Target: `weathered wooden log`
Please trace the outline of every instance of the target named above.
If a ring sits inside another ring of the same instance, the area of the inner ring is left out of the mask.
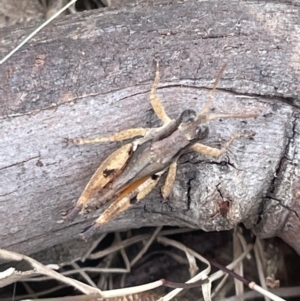
[[[232,145],[226,155],[218,160],[204,157],[192,152],[181,158],[175,184],[168,203],[163,203],[158,187],[144,200],[101,229],[102,232],[147,226],[162,225],[190,226],[208,231],[229,229],[241,221],[260,237],[280,236],[300,254],[299,203],[300,192],[299,171],[299,121],[300,35],[298,23],[300,7],[290,3],[214,1],[191,1],[158,1],[114,9],[78,13],[52,23],[0,67],[0,130],[0,247],[29,254],[77,236],[99,213],[80,218],[71,224],[63,222],[61,214],[71,207],[98,166],[121,143],[77,146],[65,145],[64,138],[108,135],[121,129],[159,125],[148,100],[150,84],[154,77],[154,58],[160,56],[162,77],[158,93],[169,115],[174,117],[187,108],[198,110],[202,109],[218,70],[226,60],[228,65],[217,91],[213,105],[214,112],[231,113],[259,113],[259,118],[244,120],[217,120],[209,124],[210,135],[203,143],[219,147],[234,133],[251,129],[257,133],[252,140],[242,138]],[[2,57],[37,26],[29,25],[25,28],[16,27],[1,29],[0,52]]]

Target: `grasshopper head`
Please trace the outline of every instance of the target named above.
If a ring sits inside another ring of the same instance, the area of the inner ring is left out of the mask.
[[[249,114],[223,114],[207,115],[211,109],[214,94],[216,90],[218,84],[225,69],[227,64],[225,63],[222,67],[218,74],[212,89],[206,102],[202,110],[198,114],[193,110],[187,110],[183,111],[178,119],[177,118],[178,124],[178,128],[189,141],[194,141],[203,139],[207,136],[208,132],[208,128],[203,125],[209,122],[209,121],[214,120],[221,118],[251,118],[259,116],[255,113]]]
[[[208,133],[208,128],[202,125],[206,122],[206,116],[204,117],[197,115],[195,111],[193,110],[186,110],[181,113],[179,120],[180,120],[180,124],[178,126],[178,130],[180,130],[187,139],[191,141],[196,140],[200,140],[206,137]]]

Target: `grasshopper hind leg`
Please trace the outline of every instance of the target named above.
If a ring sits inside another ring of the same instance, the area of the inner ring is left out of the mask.
[[[93,236],[98,229],[109,222],[121,213],[125,211],[129,208],[134,204],[139,202],[147,196],[151,192],[158,182],[163,171],[155,175],[149,177],[143,178],[134,183],[123,191],[102,214],[93,224],[85,229],[80,235],[82,239],[86,240]]]
[[[112,153],[98,168],[90,180],[87,184],[84,190],[78,200],[75,206],[70,210],[69,210],[65,216],[65,220],[73,221],[77,216],[87,205],[90,201],[97,193],[99,191],[104,188],[120,174],[125,167],[131,155],[132,151],[132,142],[124,145]]]
[[[63,218],[68,221],[73,221],[79,214],[82,209],[83,208],[75,206],[73,207],[68,210],[63,214]]]

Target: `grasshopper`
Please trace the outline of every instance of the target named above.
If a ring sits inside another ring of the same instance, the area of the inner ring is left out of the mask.
[[[259,114],[222,114],[208,115],[217,86],[225,69],[226,63],[220,70],[204,107],[198,114],[193,110],[185,110],[175,119],[171,119],[166,113],[156,93],[160,78],[159,67],[159,61],[156,59],[156,71],[155,78],[150,90],[150,102],[157,117],[162,121],[163,125],[157,128],[139,128],[123,130],[108,137],[102,137],[78,139],[67,139],[77,145],[88,143],[110,142],[121,141],[136,137],[132,142],[125,144],[110,155],[100,166],[89,181],[74,207],[67,213],[65,218],[71,221],[75,219],[79,213],[83,214],[97,209],[108,201],[113,202],[95,222],[81,233],[81,237],[86,240],[94,234],[97,229],[114,218],[120,213],[128,209],[133,204],[141,201],[156,185],[163,173],[167,172],[166,180],[161,189],[162,196],[165,201],[171,192],[176,176],[177,162],[180,156],[188,151],[193,150],[204,155],[217,158],[224,154],[234,140],[244,137],[249,138],[253,136],[255,132],[234,133],[221,149],[204,145],[198,142],[207,136],[209,131],[206,125],[209,121],[221,118],[255,118]]]

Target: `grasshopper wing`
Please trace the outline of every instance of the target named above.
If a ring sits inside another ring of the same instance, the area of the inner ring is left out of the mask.
[[[72,221],[76,218],[80,211],[85,208],[91,198],[119,175],[125,167],[132,153],[132,143],[128,143],[118,149],[111,154],[100,166],[96,171],[86,186],[80,197],[77,202],[74,208],[73,208],[66,214],[65,219]]]

